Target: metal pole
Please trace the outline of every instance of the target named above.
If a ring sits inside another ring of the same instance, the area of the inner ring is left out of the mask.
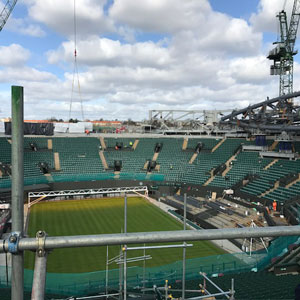
[[[108,252],[108,247],[107,245],[107,249],[106,264],[106,296],[108,293],[108,259],[109,261]]]
[[[120,264],[119,267],[119,299],[122,300],[122,264]],[[122,256],[122,246],[120,246],[120,259]]]
[[[161,249],[178,248],[191,247],[194,245],[192,244],[181,244],[177,245],[165,245],[153,246],[149,246],[133,247],[127,247],[126,249],[127,251],[134,250],[138,250],[155,249]]]
[[[165,280],[165,300],[169,299],[168,298],[168,280]]]
[[[23,236],[24,212],[24,181],[24,167],[23,163],[24,155],[23,149],[24,139],[23,121],[24,117],[23,112],[23,87],[17,86],[12,86],[11,90],[12,92],[12,202],[12,232],[16,234],[14,238],[10,236],[10,242],[17,244],[17,239]],[[23,251],[19,252],[17,248],[17,252],[12,254],[12,273],[11,300],[23,300],[24,286],[24,262]]]
[[[124,202],[124,232],[126,235],[127,231],[127,196],[125,193]]]
[[[231,293],[230,300],[234,300],[235,299],[234,296],[235,293],[234,288],[234,278],[232,278],[231,281]]]
[[[7,255],[9,254],[5,253],[6,268],[6,283],[8,287],[8,280],[9,282],[8,275],[8,260]]]
[[[145,288],[145,281],[146,265],[146,247],[144,243],[144,254],[143,269],[143,289],[146,289]],[[144,294],[144,290],[143,290],[143,294]]]
[[[125,243],[123,250],[124,254],[124,279],[123,277],[124,283],[124,297],[123,295],[124,300],[128,299],[127,298],[127,256],[126,245]],[[125,192],[124,203],[124,232],[126,235],[127,231],[127,196]]]
[[[32,291],[31,300],[44,300],[45,291],[46,275],[47,255],[47,253],[46,253],[40,257],[38,251],[36,254],[34,272],[34,276],[33,280]]]
[[[251,228],[247,227],[241,228],[210,229],[202,230],[190,230],[147,232],[139,232],[123,234],[112,234],[90,235],[68,236],[46,237],[45,242],[45,249],[71,248],[76,247],[99,246],[127,244],[156,243],[186,241],[214,240],[257,237],[300,236],[300,226],[273,226],[275,227]],[[38,246],[36,238],[22,238],[19,242],[19,250],[36,250]],[[11,252],[8,246],[8,239],[4,240],[0,240],[0,244],[4,246],[0,248],[0,253],[7,251]]]
[[[185,246],[183,249],[183,258],[182,275],[182,299],[184,300],[185,298],[185,281],[186,263],[186,248]],[[184,232],[186,229],[186,213],[187,199],[187,195],[185,192],[184,197],[184,219],[183,226]],[[184,244],[186,247],[186,242],[184,242]]]

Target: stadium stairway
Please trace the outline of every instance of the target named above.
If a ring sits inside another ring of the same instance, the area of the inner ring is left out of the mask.
[[[100,152],[99,150],[99,155],[102,162],[102,164],[105,170],[108,169],[108,165],[106,159],[104,155],[103,150],[101,150]]]
[[[199,153],[197,152],[195,153],[193,153],[193,154],[190,160],[189,159],[189,164],[193,164],[193,163],[196,159]]]
[[[216,175],[213,175],[213,171],[212,169],[210,173],[210,177],[203,185],[203,186],[207,186],[215,179]]]
[[[54,155],[54,163],[55,169],[56,171],[60,171],[61,170],[60,161],[59,153],[57,152],[55,152]]]
[[[143,167],[144,170],[147,170],[149,162],[150,161],[146,161]]]
[[[277,180],[274,184],[273,188],[272,188],[268,190],[267,190],[260,195],[258,196],[260,197],[264,197],[269,194],[273,192],[274,191],[279,188],[279,180]]]
[[[265,166],[264,170],[266,170],[273,166],[274,164],[278,162],[278,159],[273,159],[275,160],[272,160],[269,164]]]
[[[48,150],[52,150],[53,148],[53,146],[52,139],[48,139],[47,143],[48,149]]]
[[[222,173],[222,177],[226,177],[224,176],[230,171],[231,167],[230,163],[234,160],[235,160],[237,156],[240,152],[240,149],[238,152],[234,154],[225,162],[226,168]],[[206,186],[208,185],[216,178],[217,174],[215,175],[213,175],[213,171],[211,171],[211,177],[202,185]]]
[[[159,153],[160,152],[156,152],[156,154],[155,152],[152,158],[152,161],[156,161],[158,159]]]
[[[106,144],[103,137],[101,135],[100,140],[100,142],[102,149],[106,149],[106,147],[107,149]]]
[[[222,176],[222,177],[226,177],[224,176],[230,171],[231,167],[232,169],[231,162],[235,160],[237,156],[240,152],[239,150],[237,153],[232,156],[226,161],[225,166],[226,164],[226,169],[223,171]]]
[[[274,141],[270,147],[269,148],[270,151],[274,151],[274,150],[278,144],[279,141]]]
[[[138,145],[139,141],[140,140],[136,139],[133,144],[132,149],[135,150],[136,150],[136,149]]]
[[[187,148],[188,142],[188,138],[184,138],[182,148],[182,150],[186,150]]]
[[[300,173],[298,173],[298,178],[293,181],[284,187],[287,189],[291,187],[299,182],[300,182]]]
[[[215,146],[212,150],[211,152],[213,153],[214,152],[225,142],[226,138],[224,138],[216,145]]]

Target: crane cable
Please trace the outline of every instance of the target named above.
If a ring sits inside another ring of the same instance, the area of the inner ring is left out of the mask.
[[[74,20],[74,61],[72,87],[70,104],[69,117],[69,121],[71,118],[72,106],[74,97],[75,89],[75,82],[77,78],[77,80],[78,92],[81,105],[81,109],[82,121],[84,121],[84,116],[82,99],[80,85],[79,75],[78,71],[77,56],[77,35],[76,8],[76,0],[74,0],[74,14],[73,18]]]
[[[284,0],[283,9],[282,10],[284,11],[286,6],[287,0]]]

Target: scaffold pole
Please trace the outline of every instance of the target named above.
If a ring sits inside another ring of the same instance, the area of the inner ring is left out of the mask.
[[[24,157],[24,138],[23,121],[24,117],[23,110],[23,87],[19,86],[12,86],[11,90],[12,94],[12,207],[12,231],[7,244],[11,250],[12,256],[12,277],[11,300],[23,300],[24,288],[24,262],[23,251],[18,246],[19,241],[23,236],[24,212],[24,167],[23,163]]]

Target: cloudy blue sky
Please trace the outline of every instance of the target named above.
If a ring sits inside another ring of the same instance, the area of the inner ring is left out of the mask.
[[[278,77],[269,76],[269,62],[266,56],[277,36],[277,26],[276,13],[283,9],[284,0],[124,0],[76,0],[78,71],[85,119],[129,119],[139,120],[147,118],[149,109],[230,109],[237,108],[278,95]],[[71,97],[73,73],[74,33],[74,0],[19,0],[5,27],[0,34],[0,118],[10,116],[10,85],[22,85],[25,89],[25,119],[43,119],[53,117],[68,119]],[[77,84],[75,84],[71,117],[81,118],[81,107]],[[299,90],[300,78],[299,58],[296,57],[294,85],[294,90]],[[291,12],[293,0],[287,0],[286,11]]]

